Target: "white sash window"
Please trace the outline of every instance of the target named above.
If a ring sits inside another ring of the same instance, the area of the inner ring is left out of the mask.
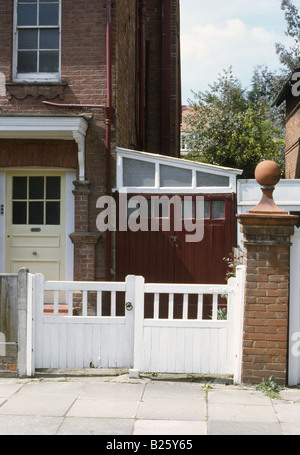
[[[60,37],[61,9],[60,0],[15,0],[15,15],[14,22],[15,26],[14,43],[14,81],[58,81],[60,78]]]

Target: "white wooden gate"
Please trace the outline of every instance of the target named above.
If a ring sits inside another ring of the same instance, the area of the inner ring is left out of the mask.
[[[144,282],[143,277],[128,276],[125,283],[111,282],[57,282],[45,281],[42,274],[28,275],[28,345],[27,372],[29,376],[33,376],[36,368],[54,368],[75,369],[93,366],[97,368],[129,368],[133,375],[139,372],[161,372],[168,373],[233,374],[235,382],[239,383],[241,378],[241,355],[244,295],[244,266],[238,266],[236,278],[231,278],[227,285],[150,284]],[[145,294],[153,294],[154,298],[153,318],[149,319],[144,318],[144,304]],[[212,295],[212,319],[203,319],[203,295]],[[168,318],[159,319],[159,300],[161,294],[168,294]],[[197,319],[188,319],[188,301],[190,295],[197,296]],[[182,319],[173,319],[174,295],[182,295]],[[116,316],[116,295],[119,291],[124,293],[125,315]],[[110,294],[110,316],[102,316],[102,298],[105,292]],[[219,295],[222,301],[227,298],[227,319],[218,319]],[[49,292],[53,300],[53,313],[49,315],[45,314],[44,302],[46,293],[49,301]],[[83,314],[79,316],[73,316],[73,306],[79,295]],[[92,297],[96,314],[92,316],[88,314],[88,305]],[[65,314],[61,313],[62,308],[66,308]]]
[[[298,229],[291,238],[292,246],[291,245],[290,268],[290,303],[289,326],[289,358],[288,381],[288,385],[293,386],[300,384],[300,232]]]
[[[32,332],[32,341],[28,340],[29,355],[28,364],[28,374],[33,376],[35,368],[56,368],[69,369],[88,368],[92,366],[100,368],[114,368],[129,367],[133,361],[133,351],[134,315],[129,312],[123,317],[116,316],[116,292],[125,292],[126,301],[130,301],[135,297],[131,293],[134,286],[134,277],[129,276],[124,283],[44,281],[44,276],[40,274],[28,275],[28,293],[32,288],[32,313],[33,317]],[[111,316],[102,316],[102,296],[110,294]],[[44,296],[47,295],[47,303],[50,297],[52,293],[53,305],[53,313],[49,315],[45,313]],[[95,316],[88,315],[88,304],[92,294],[97,312]],[[74,305],[75,301],[80,301],[82,316],[73,316]],[[61,313],[66,306],[67,314]],[[29,313],[29,325],[30,323],[30,310]],[[32,349],[30,354],[30,344]]]

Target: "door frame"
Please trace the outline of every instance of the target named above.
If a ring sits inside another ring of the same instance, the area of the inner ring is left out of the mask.
[[[5,245],[6,233],[6,195],[7,173],[18,172],[26,173],[37,172],[43,173],[54,172],[65,173],[65,194],[63,195],[65,199],[65,208],[66,212],[65,217],[65,264],[65,280],[73,280],[74,260],[74,247],[69,235],[74,232],[75,224],[75,199],[73,193],[73,183],[76,179],[76,172],[74,169],[54,168],[22,167],[14,167],[10,168],[4,168],[0,169],[0,210],[2,205],[4,205],[4,212],[2,216],[0,213],[0,273],[5,273],[6,251]]]

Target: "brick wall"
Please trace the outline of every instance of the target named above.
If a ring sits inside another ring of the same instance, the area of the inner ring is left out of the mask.
[[[0,139],[0,159],[1,167],[33,166],[44,167],[42,166],[53,167],[72,168],[77,169],[77,158],[78,148],[74,141],[39,140]]]
[[[289,283],[290,251],[290,236],[294,231],[294,217],[286,215],[275,217],[242,215],[238,217],[243,227],[246,270],[246,279],[243,344],[242,382],[249,383],[260,383],[263,379],[267,380],[271,375],[277,383],[285,384],[287,380],[288,348]]]
[[[145,23],[146,55],[145,55],[147,71],[146,90],[146,129],[147,133],[145,146],[147,151],[151,153],[162,153],[161,148],[161,106],[162,84],[161,64],[162,60],[162,43],[161,39],[162,31],[162,2],[157,0],[147,0],[147,5]]]
[[[136,81],[137,73],[137,48],[136,37],[138,25],[137,9],[135,0],[124,0],[117,3],[116,14],[116,61],[118,77],[118,89],[116,95],[116,110],[117,132],[116,138],[119,146],[126,148],[138,149],[138,118],[136,110],[138,107],[138,86]]]
[[[53,83],[15,83],[12,79],[13,1],[0,0],[0,114],[52,114],[87,114],[92,116],[86,136],[86,179],[89,184],[89,191],[83,220],[82,207],[79,203],[75,208],[75,221],[79,232],[83,232],[79,219],[94,239],[97,233],[96,220],[98,213],[96,206],[97,199],[106,192],[106,127],[103,109],[87,108],[66,109],[44,105],[43,100],[66,104],[107,104],[106,31],[106,0],[62,0],[61,66],[61,81]],[[111,185],[115,185],[115,164],[116,146],[137,149],[141,143],[139,123],[141,99],[138,80],[141,64],[136,40],[138,28],[137,0],[112,1],[111,37],[112,73],[112,104],[114,111],[111,128]],[[145,123],[148,139],[146,139],[146,151],[161,153],[161,22],[161,0],[146,0],[145,29],[145,37],[148,44],[148,58],[145,62]],[[77,146],[74,141],[37,141],[21,140],[0,140],[0,167],[21,166],[42,166],[77,168]],[[92,246],[95,250],[95,262],[92,274],[97,281],[105,278],[105,234]],[[80,257],[85,247],[78,242],[74,250]],[[76,280],[88,276],[77,267]],[[178,0],[171,0],[172,12],[178,10]],[[175,86],[173,82],[171,100],[179,102],[178,96],[174,94]],[[173,46],[171,54],[177,52]],[[171,155],[175,153],[173,145]],[[177,73],[171,76],[177,78]],[[88,243],[90,248],[93,243]]]
[[[6,345],[6,354],[7,355],[3,356],[0,355],[0,377],[17,377],[18,375],[18,358],[17,351],[18,353],[17,345]]]

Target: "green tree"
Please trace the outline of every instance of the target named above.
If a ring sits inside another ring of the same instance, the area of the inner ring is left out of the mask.
[[[253,81],[251,91],[244,90],[238,80],[234,76],[231,68],[220,74],[216,82],[209,86],[210,90],[204,92],[194,93],[194,101],[190,102],[192,106],[192,111],[187,120],[190,133],[187,138],[187,144],[190,151],[188,158],[199,161],[222,166],[238,168],[244,171],[242,177],[249,178],[253,177],[255,166],[264,159],[273,159],[283,168],[284,131],[280,123],[271,118],[271,103],[264,89],[260,95],[259,72],[255,73],[256,86]]]
[[[300,42],[300,13],[298,8],[294,4],[293,0],[281,0],[281,8],[285,13],[285,18],[287,25],[286,36],[290,37],[294,42],[292,46],[288,48],[280,43],[276,43],[276,52],[279,56],[279,60],[284,66],[286,71],[290,72],[294,70],[299,65],[300,61],[299,56],[300,50],[299,46]]]

